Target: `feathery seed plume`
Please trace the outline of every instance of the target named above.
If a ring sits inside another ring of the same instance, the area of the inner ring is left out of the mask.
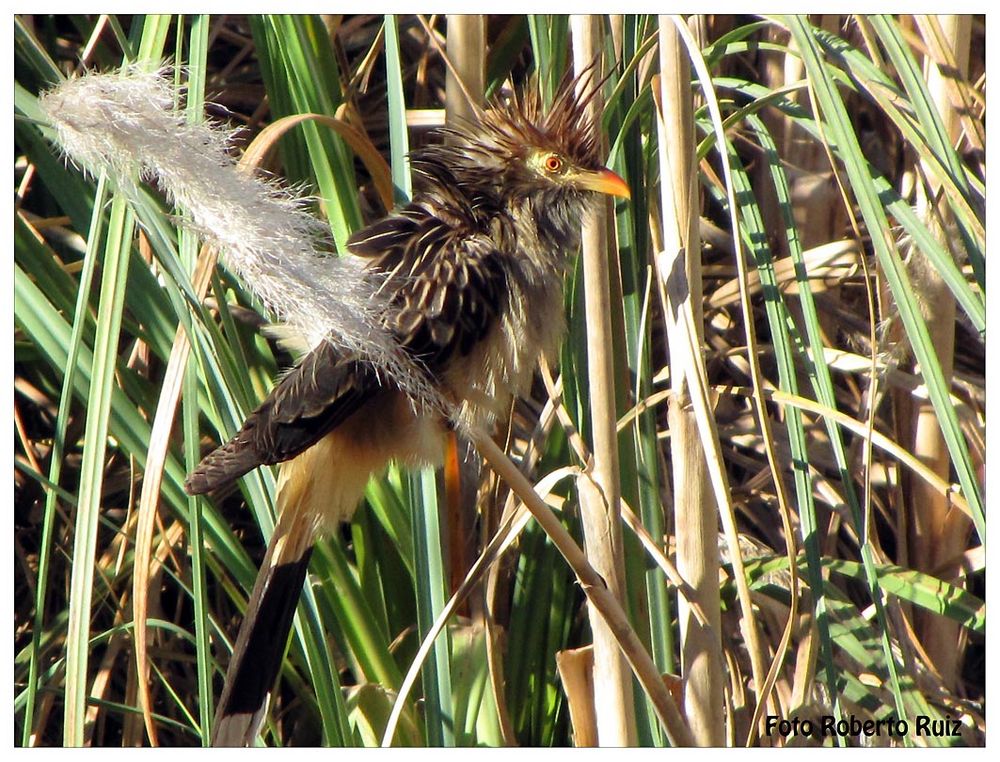
[[[417,404],[441,404],[410,358],[405,357],[380,320],[386,305],[360,259],[327,255],[320,248],[326,227],[306,210],[305,200],[277,183],[241,170],[227,150],[234,131],[209,122],[191,124],[175,109],[174,92],[166,68],[150,73],[132,65],[114,73],[91,73],[64,82],[41,97],[39,105],[55,129],[59,146],[71,161],[93,175],[106,172],[122,192],[134,199],[138,197],[138,181],[156,179],[172,204],[190,213],[190,227],[219,251],[229,265],[272,312],[313,348],[324,340],[367,359],[399,384]]]

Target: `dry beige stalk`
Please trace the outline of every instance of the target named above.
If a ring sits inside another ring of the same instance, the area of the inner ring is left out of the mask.
[[[949,582],[962,571],[953,560],[959,558],[967,546],[972,523],[962,512],[955,510],[946,498],[923,481],[913,480],[907,503],[910,509],[909,540],[910,561],[916,569],[940,575]],[[956,308],[955,300],[948,287],[920,251],[914,250],[910,260],[910,274],[945,381],[951,382],[954,367]],[[959,680],[965,631],[957,622],[929,612],[915,611],[915,625],[925,651],[947,687],[954,690]],[[944,480],[949,477],[951,460],[932,404],[925,400],[911,409],[912,453]],[[927,85],[950,139],[956,144],[962,128],[961,113],[953,107],[950,90],[953,86],[936,61],[928,58],[924,64]],[[937,18],[944,43],[954,64],[954,76],[963,80],[968,69],[972,16],[950,15]],[[947,246],[949,217],[946,204],[938,204],[935,199],[941,184],[936,181],[933,168],[925,165],[924,172],[928,179],[930,194],[918,192],[918,211],[939,240]]]
[[[594,702],[593,665],[593,647],[589,645],[581,648],[561,651],[556,654],[556,661],[561,683],[568,703],[573,734],[573,744],[579,748],[597,747],[598,743],[597,724]]]
[[[672,364],[669,418],[678,570],[708,621],[700,622],[685,599],[678,599],[678,611],[685,713],[698,746],[722,746],[725,741],[725,724],[719,721],[724,703],[722,666],[719,650],[720,621],[718,528],[717,510],[707,478],[705,454],[691,405],[686,370],[681,366],[686,353],[674,351],[685,344],[684,326],[673,317],[672,310],[682,308],[672,303],[668,305],[667,332]],[[673,21],[660,19],[661,190],[663,213],[664,254],[660,263],[661,273],[673,280],[671,289],[692,313],[697,345],[701,346],[701,272],[698,199],[696,181],[693,105],[689,57]]]
[[[607,202],[585,221],[581,240],[587,327],[588,379],[590,394],[593,447],[592,482],[582,482],[580,490],[581,515],[588,558],[606,582],[610,593],[620,601],[625,600],[623,541],[618,507],[620,498],[616,399],[614,378],[612,314],[608,249]],[[599,742],[601,746],[633,746],[637,742],[632,685],[627,665],[607,624],[591,606],[589,610],[594,642],[594,683]],[[573,16],[571,22],[575,68],[581,73],[603,50],[603,20],[596,16]],[[599,96],[590,102],[591,113],[598,122],[603,100]],[[603,73],[594,71],[595,79]]]

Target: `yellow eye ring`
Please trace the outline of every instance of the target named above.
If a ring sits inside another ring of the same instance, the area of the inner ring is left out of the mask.
[[[551,154],[544,158],[544,166],[547,171],[552,172],[557,172],[562,169],[563,163],[559,155]]]

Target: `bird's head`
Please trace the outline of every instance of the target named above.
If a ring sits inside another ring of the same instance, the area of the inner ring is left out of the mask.
[[[544,107],[537,89],[531,88],[522,96],[493,102],[477,119],[462,126],[443,130],[446,144],[421,150],[421,158],[446,166],[460,188],[470,192],[487,193],[506,207],[520,207],[528,212],[543,231],[562,238],[572,228],[579,229],[579,220],[597,194],[630,198],[629,188],[622,178],[604,166],[600,153],[600,135],[588,108],[603,83],[594,80],[592,68],[588,68],[577,78],[565,76],[548,108]]]

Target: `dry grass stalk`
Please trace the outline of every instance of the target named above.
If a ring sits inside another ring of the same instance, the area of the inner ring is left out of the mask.
[[[446,79],[446,118],[449,125],[458,120],[471,120],[477,115],[475,107],[482,103],[470,104],[466,95],[481,99],[485,89],[485,56],[486,48],[485,31],[485,16],[470,14],[460,14],[448,16],[447,52],[454,68],[448,68]],[[460,84],[464,82],[464,90]]]
[[[921,480],[911,482],[909,533],[910,562],[917,568],[950,580],[962,573],[956,561],[967,546],[972,524],[966,515],[953,509],[946,497]],[[956,303],[948,287],[920,251],[915,249],[910,259],[910,273],[944,377],[949,383],[952,379],[954,366]],[[951,76],[965,80],[968,69],[972,16],[950,15],[938,19],[956,68],[950,76],[942,72],[937,62],[929,58],[925,61],[925,75],[928,87],[952,144],[956,143],[961,132],[961,114],[952,106],[949,90]],[[925,612],[916,612],[915,623],[921,643],[945,684],[953,690],[958,680],[964,634],[959,624]],[[950,456],[933,407],[928,400],[911,407],[912,452],[938,475],[947,480],[950,470]],[[923,169],[931,187],[918,186],[918,210],[938,239],[947,244],[950,215],[946,205],[935,202],[940,188],[932,168],[925,165]]]
[[[607,583],[609,591],[620,601],[625,601],[624,570],[621,523],[617,508],[620,498],[616,401],[612,349],[613,339],[607,230],[607,205],[605,201],[585,223],[582,238],[582,254],[587,322],[588,377],[590,392],[593,447],[592,482],[580,482],[581,515],[588,558]],[[590,620],[594,638],[594,680],[599,742],[603,746],[632,746],[636,742],[632,686],[626,663],[610,630],[602,618],[591,609]],[[575,66],[578,72],[584,70],[602,50],[602,19],[595,16],[574,16],[571,22]],[[598,96],[591,103],[593,118],[598,119],[601,112],[601,100]]]
[[[610,590],[606,582],[590,563],[587,557],[544,501],[534,490],[531,484],[488,435],[472,432],[473,443],[484,460],[524,503],[572,570],[592,606],[604,621],[642,688],[646,692],[671,743],[676,746],[694,746],[694,740],[660,674],[632,627],[619,599]]]
[[[725,726],[720,720],[723,703],[723,674],[718,648],[719,618],[719,560],[717,510],[706,478],[705,455],[694,415],[687,401],[690,395],[684,369],[675,365],[671,374],[672,394],[669,407],[677,561],[677,568],[710,621],[700,624],[683,597],[678,603],[685,713],[698,745],[715,746],[724,744]],[[660,20],[660,54],[662,118],[661,147],[664,252],[661,272],[675,279],[685,279],[687,287],[681,298],[688,302],[695,316],[693,325],[701,327],[701,284],[700,257],[690,254],[701,250],[698,229],[699,210],[694,161],[693,106],[687,53],[672,20]],[[680,334],[686,329],[668,315],[668,340],[672,350],[687,341]],[[680,362],[684,353],[672,352],[672,362]]]
[[[567,698],[573,730],[573,744],[579,748],[597,747],[598,743],[597,722],[594,703],[593,662],[593,646],[585,646],[581,648],[561,651],[556,656],[559,674],[563,690]]]

